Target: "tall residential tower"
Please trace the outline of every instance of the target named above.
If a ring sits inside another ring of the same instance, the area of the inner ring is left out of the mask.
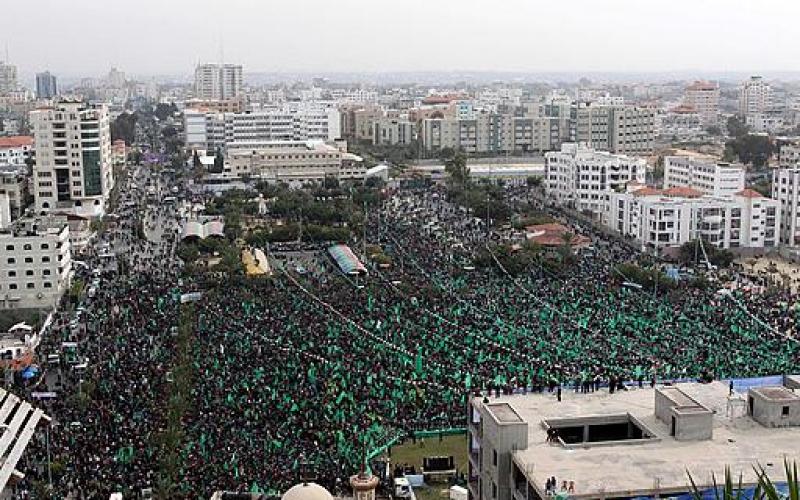
[[[35,205],[37,212],[50,212],[72,214],[87,217],[103,216],[107,199],[114,184],[108,108],[106,104],[90,104],[73,100],[62,100],[49,107],[35,110],[30,113],[31,128],[34,135],[35,156],[33,174]]]

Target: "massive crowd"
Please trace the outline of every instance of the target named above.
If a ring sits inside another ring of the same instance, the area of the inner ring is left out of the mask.
[[[229,277],[192,284],[189,276],[179,277],[174,258],[176,212],[163,206],[155,216],[136,203],[119,238],[135,252],[132,271],[113,279],[89,305],[89,327],[80,347],[89,357],[90,396],[72,395],[42,403],[59,423],[51,434],[50,450],[62,466],[55,475],[56,497],[96,498],[114,491],[135,491],[159,485],[159,434],[166,424],[170,369],[176,361],[174,333],[180,317],[190,318],[192,335],[190,404],[183,418],[180,494],[188,498],[207,497],[216,489],[279,492],[295,482],[303,466],[336,493],[368,454],[397,437],[418,430],[445,429],[465,426],[465,399],[470,392],[545,391],[561,386],[581,387],[685,378],[753,376],[797,371],[799,358],[794,297],[785,292],[763,294],[682,288],[651,293],[620,285],[611,267],[637,255],[626,245],[593,233],[593,248],[559,273],[535,266],[515,278],[496,268],[475,268],[469,264],[491,236],[484,224],[432,191],[401,191],[388,198],[369,218],[368,238],[394,260],[390,269],[370,265],[370,275],[357,280],[337,273],[321,251],[314,258],[318,264],[301,273],[285,259],[274,259],[275,276],[268,278]],[[140,219],[168,236],[148,243],[139,240],[133,225]],[[205,290],[201,301],[181,306],[178,295],[196,286]],[[46,347],[54,349],[72,332],[60,321]],[[28,455],[31,465],[46,452],[39,442]],[[47,478],[43,469],[30,475],[30,481]],[[576,231],[590,235],[590,228],[575,226]]]

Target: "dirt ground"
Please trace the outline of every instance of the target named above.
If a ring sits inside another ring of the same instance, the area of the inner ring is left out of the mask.
[[[775,256],[769,256],[767,257],[738,259],[736,262],[741,265],[745,271],[763,277],[767,277],[780,284],[789,284],[793,292],[797,293],[800,289],[800,265],[796,264]]]

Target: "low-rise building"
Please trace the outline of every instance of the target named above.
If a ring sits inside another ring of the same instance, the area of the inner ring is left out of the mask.
[[[21,173],[19,169],[15,168],[10,170],[0,170],[0,194],[4,194],[8,196],[9,201],[11,218],[12,220],[21,216],[26,206],[29,193],[28,182],[28,178]]]
[[[18,166],[25,165],[26,159],[30,157],[33,149],[33,137],[29,136],[10,136],[4,137],[0,136],[0,165],[11,165]]]
[[[52,216],[19,220],[10,228],[0,231],[0,309],[37,308],[53,308],[70,285],[72,274],[72,261],[68,222],[65,217]]]
[[[362,158],[333,145],[318,141],[280,141],[271,143],[235,143],[228,150],[224,173],[234,177],[249,177],[258,178],[270,182],[289,181],[323,181],[327,176],[343,180],[348,179],[363,179],[366,171]]]
[[[709,196],[695,189],[684,187],[674,187],[664,190],[629,185],[628,191],[621,193],[613,192],[608,195],[607,213],[604,221],[611,228],[638,241],[644,250],[660,253],[665,249],[679,247],[688,242],[700,239],[719,248],[766,248],[778,246],[781,203],[748,188],[727,197]]]
[[[707,195],[720,196],[729,196],[743,190],[745,186],[745,166],[738,164],[733,164],[722,162],[710,162],[687,156],[665,156],[664,161],[664,188],[686,187],[696,189]]]
[[[746,489],[758,483],[758,464],[768,464],[770,479],[777,484],[786,480],[783,462],[800,459],[800,397],[780,386],[750,388],[747,393],[730,394],[727,382],[717,381],[708,384],[688,383],[611,393],[605,390],[582,394],[566,390],[558,400],[550,393],[519,394],[496,397],[472,397],[468,406],[468,491],[472,500],[540,500],[557,496],[579,499],[615,498],[622,499],[690,496],[693,490],[688,475],[702,493],[711,494],[727,469]]]

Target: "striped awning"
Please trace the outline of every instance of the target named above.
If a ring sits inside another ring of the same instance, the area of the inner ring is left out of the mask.
[[[367,270],[348,246],[339,244],[341,245],[334,245],[328,248],[328,252],[337,264],[340,269],[346,274],[355,275],[362,275],[367,274]]]

